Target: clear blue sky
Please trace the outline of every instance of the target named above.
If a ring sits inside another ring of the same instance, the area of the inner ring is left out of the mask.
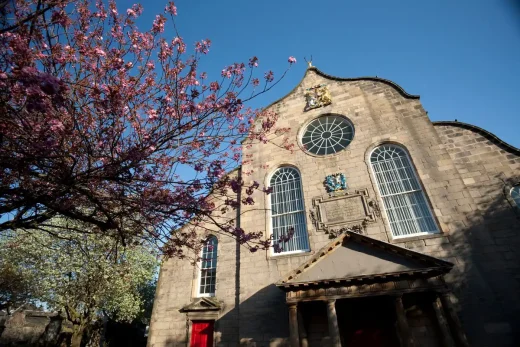
[[[328,74],[343,77],[378,76],[395,81],[411,94],[419,94],[423,104],[432,120],[458,120],[485,128],[516,147],[520,147],[520,87],[520,2],[513,0],[496,0],[372,1],[368,0],[318,1],[270,1],[224,0],[220,1],[178,0],[178,30],[189,45],[198,39],[209,38],[214,43],[202,66],[211,75],[218,74],[224,66],[236,61],[245,61],[253,55],[259,56],[261,72],[269,68],[279,74],[286,68],[288,56],[293,55],[299,60],[284,81],[266,96],[256,100],[253,106],[264,106],[289,92],[301,79],[306,67],[303,57],[312,55],[314,65]],[[143,1],[145,12],[139,24],[148,28],[156,13],[162,13],[166,0]],[[123,9],[132,3],[119,0],[117,5]]]

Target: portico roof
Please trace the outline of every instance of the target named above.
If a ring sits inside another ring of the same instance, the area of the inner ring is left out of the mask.
[[[454,265],[449,262],[385,242],[351,231],[346,231],[320,250],[306,262],[285,276],[276,285],[285,289],[295,287],[322,284],[354,284],[358,282],[389,280],[397,278],[416,277],[429,278],[449,272]]]

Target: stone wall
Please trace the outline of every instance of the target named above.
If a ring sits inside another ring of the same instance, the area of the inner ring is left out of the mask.
[[[11,346],[46,346],[45,342],[49,337],[54,340],[50,341],[56,344],[57,336],[50,334],[44,336],[44,332],[51,321],[59,320],[57,332],[59,332],[61,324],[61,320],[56,313],[27,310],[20,310],[15,312],[10,316],[4,315],[0,316],[0,346],[8,347]]]
[[[438,122],[435,127],[447,149],[471,196],[475,203],[475,208],[469,218],[484,224],[487,232],[479,237],[471,237],[476,235],[468,235],[469,253],[461,262],[465,262],[466,268],[465,275],[469,281],[459,296],[463,307],[463,317],[467,324],[475,324],[479,328],[469,331],[470,336],[474,336],[474,341],[487,341],[496,345],[518,345],[520,341],[520,326],[518,318],[520,314],[520,236],[520,210],[514,204],[509,195],[510,188],[520,182],[520,150],[504,143],[493,135],[482,129],[462,123],[452,122]]]
[[[196,261],[197,255],[186,249],[185,259],[172,258],[164,261],[161,266],[150,327],[148,346],[163,346],[174,347],[186,346],[189,341],[190,327],[190,321],[185,313],[178,312],[180,309],[194,301],[197,297],[199,285],[200,263]],[[235,239],[218,232],[214,226],[208,224],[206,229],[200,228],[201,239],[211,234],[218,238],[217,255],[216,298],[222,306],[220,314],[220,319],[216,321],[214,334],[216,343],[220,346],[238,346],[238,313],[235,307],[238,302],[237,271],[237,260],[240,255]],[[238,211],[230,209],[227,213],[219,217],[222,221],[228,218],[236,219]],[[237,175],[239,170],[235,170],[231,175]]]
[[[242,247],[237,254],[234,242],[220,241],[216,297],[225,304],[225,310],[217,324],[217,346],[239,345],[261,347],[285,345],[288,337],[288,313],[283,292],[274,285],[281,277],[304,262],[329,241],[329,235],[315,228],[310,214],[314,199],[327,196],[323,182],[326,176],[340,172],[346,175],[350,191],[367,190],[369,199],[382,206],[368,160],[369,152],[382,143],[397,143],[407,150],[431,207],[440,232],[436,235],[393,240],[385,213],[366,225],[364,232],[371,237],[405,247],[452,262],[456,266],[446,278],[454,290],[453,301],[460,311],[463,325],[473,346],[492,346],[499,340],[502,346],[514,346],[519,305],[517,301],[519,275],[517,243],[520,233],[516,216],[504,197],[502,188],[494,177],[502,173],[511,181],[518,172],[520,157],[487,140],[480,140],[471,130],[467,135],[454,136],[453,127],[432,124],[417,97],[408,94],[391,82],[375,78],[347,79],[332,78],[313,68],[307,70],[305,78],[291,93],[269,107],[281,116],[276,126],[292,128],[288,136],[297,146],[292,153],[274,144],[257,145],[244,149],[244,155],[252,155],[253,162],[243,166],[242,170],[251,174],[243,177],[246,185],[256,181],[268,186],[270,176],[279,166],[288,165],[298,168],[301,174],[311,252],[288,255],[276,255],[269,251],[250,253]],[[163,265],[152,324],[153,333],[149,341],[150,347],[185,345],[187,340],[186,319],[177,309],[193,300],[193,283],[198,271],[186,261],[171,260]],[[302,151],[297,140],[303,127],[318,116],[332,113],[348,117],[355,127],[354,139],[347,149],[331,156],[317,157]],[[265,238],[270,237],[269,197],[259,193],[254,196],[256,204],[241,211],[240,225],[244,230],[265,232]],[[327,84],[332,96],[332,104],[305,112],[305,90],[318,84]],[[470,149],[464,146],[476,145]]]
[[[332,81],[311,68],[299,87],[291,94],[271,107],[280,114],[279,126],[292,128],[290,136],[296,142],[300,129],[319,115],[331,113],[347,116],[355,127],[354,139],[347,149],[333,156],[316,157],[298,149],[292,154],[273,145],[257,146],[246,152],[253,155],[253,166],[244,166],[244,171],[253,170],[254,174],[247,178],[267,184],[269,176],[275,169],[283,165],[297,166],[301,173],[306,210],[311,210],[313,198],[326,196],[323,181],[327,175],[341,172],[345,174],[351,191],[367,189],[369,197],[381,203],[377,194],[368,160],[369,152],[378,145],[387,142],[400,144],[408,151],[429,199],[442,233],[432,238],[402,241],[400,245],[457,263],[456,254],[449,236],[463,232],[465,213],[473,210],[471,198],[465,200],[459,197],[466,190],[461,177],[418,99],[404,93],[392,84],[373,80]],[[253,311],[257,309],[272,312],[275,306],[265,307],[265,301],[257,299],[257,293],[264,291],[282,276],[299,265],[329,241],[329,235],[315,229],[309,215],[307,221],[311,250],[309,254],[278,256],[268,253],[249,255],[247,261],[241,261],[241,302],[246,303]],[[249,335],[241,328],[241,335],[255,340],[258,346],[269,346],[274,339],[288,336],[287,329],[280,331],[282,322],[273,321],[267,325],[245,322],[250,330]],[[304,90],[316,84],[327,84],[332,95],[332,105],[304,112]],[[269,220],[266,213],[245,213],[242,218],[242,227],[247,230],[269,230]],[[393,243],[388,225],[382,215],[376,222],[368,224],[365,231],[371,237]],[[276,311],[286,312],[283,302],[283,294],[272,290],[271,302],[281,302]],[[450,186],[456,187],[456,194],[447,198],[445,191]],[[256,199],[267,209],[269,201],[260,195]],[[262,329],[269,333],[256,333]],[[264,164],[268,164],[268,169],[262,169]]]

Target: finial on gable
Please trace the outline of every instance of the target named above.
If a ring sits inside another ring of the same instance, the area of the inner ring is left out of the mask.
[[[312,54],[309,61],[305,58],[307,57],[304,57],[304,60],[307,62],[308,68],[312,68],[313,67],[312,62]]]

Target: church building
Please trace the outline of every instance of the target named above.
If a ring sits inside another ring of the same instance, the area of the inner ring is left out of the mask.
[[[520,150],[480,127],[456,121],[431,121],[417,95],[410,94],[394,82],[377,77],[345,78],[331,76],[310,65],[302,80],[291,92],[267,107],[279,115],[277,126],[290,128],[289,137],[297,145],[293,153],[275,144],[261,144],[244,147],[243,154],[254,159],[229,174],[240,176],[247,187],[255,181],[273,189],[270,194],[254,193],[255,204],[231,211],[238,227],[250,232],[262,232],[265,240],[274,240],[272,249],[252,253],[228,236],[203,230],[206,242],[202,251],[202,261],[194,265],[189,260],[169,259],[162,264],[149,332],[148,347],[236,347],[402,346],[406,347],[463,346],[520,346]],[[278,242],[289,229],[292,235],[287,242]]]

